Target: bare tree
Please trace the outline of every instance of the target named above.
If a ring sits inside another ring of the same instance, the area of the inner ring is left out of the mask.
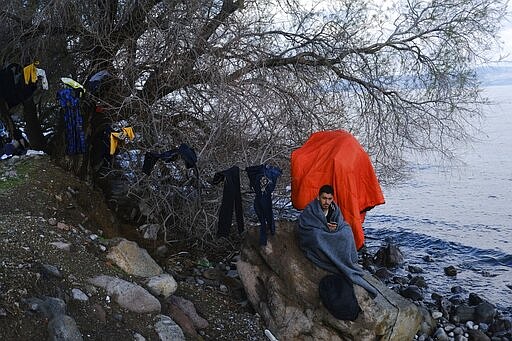
[[[353,133],[371,154],[381,181],[396,181],[404,174],[404,152],[435,152],[451,157],[453,142],[469,140],[484,102],[473,67],[486,60],[483,52],[498,44],[496,35],[506,7],[506,1],[469,0],[390,1],[381,6],[366,0],[301,1],[297,0],[191,0],[102,0],[92,1],[60,0],[56,1],[11,1],[0,10],[1,56],[4,61],[16,58],[25,63],[38,58],[56,84],[59,76],[70,75],[82,83],[98,70],[108,70],[116,79],[104,93],[89,97],[89,102],[100,103],[107,109],[109,122],[127,120],[140,136],[130,148],[141,151],[162,150],[183,142],[195,147],[199,156],[200,180],[192,179],[189,170],[163,165],[148,177],[140,171],[140,164],[132,162],[131,192],[144,203],[146,218],[185,228],[197,235],[205,236],[213,231],[219,190],[205,181],[216,172],[234,165],[244,166],[271,162],[287,170],[290,152],[302,144],[312,132],[324,129],[344,129]]]

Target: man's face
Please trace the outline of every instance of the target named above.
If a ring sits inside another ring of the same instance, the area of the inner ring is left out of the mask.
[[[333,200],[333,195],[331,194],[325,193],[321,193],[318,199],[319,199],[321,206],[323,210],[327,210],[332,202]]]

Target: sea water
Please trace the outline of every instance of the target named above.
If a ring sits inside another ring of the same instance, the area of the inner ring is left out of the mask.
[[[505,310],[512,311],[512,85],[485,87],[485,94],[494,104],[484,109],[484,120],[476,142],[468,146],[457,148],[459,163],[448,165],[427,159],[417,160],[412,166],[412,178],[398,185],[383,188],[386,203],[368,212],[364,226],[369,250],[378,248],[384,239],[389,238],[395,242],[404,254],[407,264],[421,266],[426,272],[422,274],[430,285],[428,291],[449,295],[451,287],[459,285],[469,292],[474,292]],[[453,264],[459,271],[456,277],[445,276],[443,268]],[[427,255],[431,255],[433,262],[422,260]]]

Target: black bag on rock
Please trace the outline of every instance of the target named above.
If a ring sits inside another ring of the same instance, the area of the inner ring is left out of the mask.
[[[361,311],[355,295],[353,285],[345,276],[338,274],[329,274],[322,278],[319,284],[319,293],[322,303],[327,310],[337,319],[354,321],[358,316]]]

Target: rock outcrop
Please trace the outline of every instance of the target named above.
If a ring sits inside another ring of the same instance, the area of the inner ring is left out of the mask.
[[[276,228],[276,235],[269,239],[267,247],[262,248],[258,244],[258,228],[249,231],[242,247],[241,259],[237,263],[238,271],[250,301],[255,309],[261,314],[269,328],[279,340],[393,340],[400,341],[413,339],[422,319],[421,314],[416,306],[386,287],[379,281],[369,274],[365,277],[381,293],[373,300],[364,289],[358,286],[354,287],[357,299],[362,310],[355,322],[335,319],[322,305],[318,292],[319,280],[328,273],[317,267],[305,257],[299,247],[295,231],[295,222],[278,222]]]

